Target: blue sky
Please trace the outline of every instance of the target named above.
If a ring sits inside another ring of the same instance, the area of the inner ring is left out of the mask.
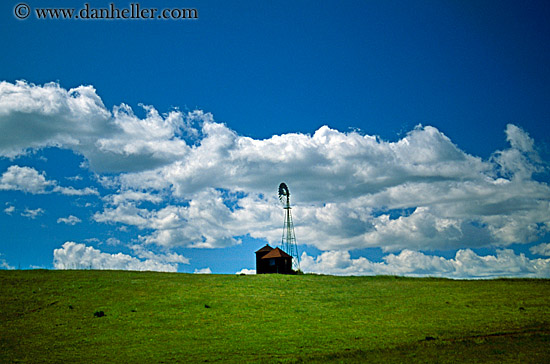
[[[545,2],[485,1],[481,2],[429,1],[283,1],[141,1],[141,7],[198,9],[198,20],[40,20],[33,14],[23,21],[14,17],[15,0],[0,4],[0,82],[0,252],[0,264],[5,268],[99,268],[173,270],[188,272],[234,273],[255,268],[253,252],[265,244],[279,245],[283,214],[275,193],[282,180],[289,185],[303,270],[320,273],[434,275],[462,278],[504,276],[550,276],[550,190],[548,186],[550,98],[550,6]],[[50,6],[82,8],[86,1],[27,1],[31,9]],[[91,7],[108,6],[108,1],[89,1]],[[129,2],[112,1],[120,9]]]

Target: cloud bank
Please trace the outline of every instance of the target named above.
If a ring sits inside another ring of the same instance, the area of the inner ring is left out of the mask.
[[[163,117],[152,107],[144,106],[148,115],[144,120],[136,117],[130,107],[124,104],[114,107],[112,111],[108,111],[92,86],[81,86],[67,91],[54,82],[40,86],[21,81],[14,83],[0,82],[0,155],[12,158],[25,153],[32,149],[55,147],[70,149],[85,156],[93,169],[100,172],[150,169],[168,163],[183,156],[189,147],[178,136],[185,134],[187,119],[177,110]]]
[[[530,248],[531,253],[536,254],[543,256],[549,256],[550,258],[550,243],[543,243],[534,246]]]
[[[189,260],[182,256],[173,253],[169,255],[158,255],[138,249],[138,257],[120,253],[114,254],[105,253],[90,246],[73,242],[65,242],[61,248],[54,250],[54,268],[59,269],[84,269],[117,270],[152,271],[177,272],[177,263],[188,264]]]
[[[21,167],[17,165],[12,165],[4,172],[0,178],[0,190],[14,190],[32,194],[60,193],[64,195],[76,196],[89,195],[98,195],[98,191],[95,189],[87,187],[83,189],[76,189],[72,187],[67,187],[59,186],[57,181],[47,180],[44,173],[40,173],[32,167]]]
[[[289,133],[260,140],[240,135],[201,110],[185,113],[175,109],[162,115],[152,106],[143,105],[146,115],[140,119],[125,103],[108,110],[92,86],[82,86],[67,90],[54,83],[41,86],[21,81],[14,83],[0,82],[0,156],[12,158],[49,146],[68,149],[83,156],[110,194],[103,196],[103,207],[92,216],[99,223],[134,226],[141,230],[140,244],[154,244],[168,249],[176,247],[221,248],[239,244],[246,235],[277,244],[280,238],[281,208],[276,197],[276,187],[284,180],[290,188],[298,242],[334,253],[344,254],[349,250],[378,247],[396,257],[413,251],[458,250],[463,254],[480,247],[501,247],[534,242],[548,234],[550,227],[550,187],[537,179],[538,174],[547,172],[546,165],[537,152],[534,140],[520,127],[509,123],[503,135],[510,147],[495,151],[487,161],[463,151],[434,126],[417,126],[401,139],[391,142],[357,132],[341,132],[324,125],[312,134]],[[0,178],[0,189],[31,193],[94,194],[94,190],[78,190],[60,186],[32,168],[13,165]],[[311,269],[318,269],[320,263],[314,260]]]
[[[550,277],[550,259],[527,259],[524,254],[516,255],[511,249],[498,250],[496,255],[479,256],[470,249],[458,250],[454,258],[446,259],[442,257],[429,255],[406,249],[397,254],[390,254],[384,257],[382,262],[372,262],[365,258],[351,259],[348,251],[328,251],[315,258],[303,253],[301,259],[301,267],[304,271],[324,274],[341,275],[387,275],[410,276],[416,277],[425,276],[443,277],[457,279],[486,278],[515,277]]]
[[[73,215],[69,215],[68,217],[64,218],[59,218],[57,219],[57,223],[63,223],[69,225],[76,225],[76,224],[81,222],[81,219]]]

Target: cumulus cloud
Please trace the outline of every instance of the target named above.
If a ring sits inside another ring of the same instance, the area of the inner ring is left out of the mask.
[[[178,267],[178,263],[187,264],[183,258],[173,259],[165,259],[165,256],[159,256],[152,254],[141,254],[140,258],[121,253],[113,254],[106,253],[85,244],[80,244],[73,242],[65,242],[62,247],[54,250],[54,265],[55,269],[83,269],[124,270],[147,271],[155,271],[176,272]]]
[[[15,210],[15,207],[12,205],[8,205],[4,210],[5,213],[9,215],[12,215]]]
[[[0,256],[0,269],[10,270],[14,270],[16,268],[12,266],[5,260],[5,259],[1,257],[2,255],[1,253]]]
[[[21,167],[16,165],[12,165],[4,172],[0,178],[0,190],[15,190],[33,194],[44,194],[54,192],[72,196],[93,195],[98,195],[98,191],[95,189],[87,187],[83,189],[76,189],[72,187],[64,187],[57,185],[57,181],[47,180],[44,173],[39,173],[36,169],[29,167]]]
[[[57,223],[63,223],[69,225],[76,225],[76,224],[81,222],[82,220],[76,216],[70,215],[68,217],[64,218],[59,218],[57,219]]]
[[[33,209],[25,208],[24,212],[21,213],[21,216],[32,219],[36,219],[37,217],[42,215],[45,211],[41,208]]]
[[[534,140],[519,127],[512,124],[508,124],[506,130],[506,138],[512,148],[505,150],[496,152],[493,157],[497,164],[502,175],[512,178],[519,179],[529,179],[534,173],[541,172],[543,167],[539,164],[540,158],[534,147]]]
[[[160,254],[156,254],[150,251],[146,250],[143,246],[139,245],[134,245],[130,247],[139,258],[156,261],[160,261],[168,263],[175,263],[188,264],[190,263],[189,259],[181,255],[176,253]]]
[[[195,269],[194,274],[212,274],[212,273],[211,269],[207,267],[208,268],[199,269]]]
[[[511,249],[498,250],[496,255],[479,256],[470,249],[458,250],[454,258],[448,259],[442,257],[429,255],[419,252],[406,249],[397,254],[389,254],[384,257],[382,262],[373,262],[363,257],[352,259],[348,251],[327,251],[316,257],[312,257],[303,252],[300,267],[305,272],[339,275],[388,275],[411,276],[430,276],[460,279],[469,278],[525,277],[531,277],[550,278],[550,259],[529,259],[523,254],[516,255]]]
[[[116,238],[111,237],[106,240],[106,244],[112,246],[120,245],[121,243],[121,241],[120,240]]]
[[[248,232],[242,227],[232,225],[237,223],[233,219],[231,209],[224,204],[221,192],[211,189],[200,193],[185,206],[168,205],[157,210],[151,210],[140,208],[132,203],[123,203],[115,207],[105,208],[103,212],[96,213],[93,217],[96,222],[115,223],[121,223],[135,226],[145,230],[154,230],[151,234],[141,237],[145,243],[168,247],[185,246],[199,248],[219,248],[239,244],[239,240],[228,234],[228,229],[231,229],[231,233],[237,235],[244,235]]]
[[[239,136],[224,125],[205,121],[201,134],[203,138],[181,159],[157,169],[117,175],[111,182],[127,191],[144,189],[161,191],[186,202],[180,206],[169,206],[155,210],[141,209],[132,203],[121,203],[95,215],[97,221],[116,221],[155,230],[145,238],[147,242],[167,246],[221,247],[238,243],[237,237],[245,234],[275,242],[280,238],[278,231],[282,213],[275,197],[277,184],[284,180],[291,188],[298,241],[324,250],[353,249],[368,247],[381,247],[386,251],[398,251],[402,249],[450,249],[533,242],[550,230],[548,214],[550,190],[547,184],[532,179],[531,174],[542,169],[530,136],[519,127],[509,125],[505,131],[511,148],[496,152],[490,160],[485,161],[465,153],[434,127],[418,127],[396,142],[387,142],[372,136],[340,132],[324,126],[312,135],[288,134],[260,140]],[[167,217],[170,224],[158,224]]]
[[[40,173],[34,169],[29,167],[21,167],[16,165],[12,165],[4,172],[0,178],[0,190],[17,190],[34,194],[41,194],[46,193],[47,188],[55,184],[53,181],[47,181],[45,175]]]
[[[533,254],[535,254],[545,256],[550,256],[550,243],[543,243],[534,246],[530,248],[530,252]]]
[[[54,83],[38,86],[21,81],[14,83],[0,82],[0,154],[9,157],[13,157],[23,154],[30,148],[41,148],[50,146],[69,147],[77,147],[83,138],[88,145],[92,138],[102,134],[110,115],[92,86],[81,86],[67,91]]]
[[[256,270],[250,269],[248,269],[244,268],[236,273],[238,275],[252,275],[256,274]]]
[[[461,249],[488,246],[505,247],[513,243],[530,243],[550,232],[550,187],[532,177],[546,170],[532,137],[519,126],[509,124],[504,132],[509,145],[486,160],[467,154],[434,126],[417,126],[401,139],[391,142],[356,132],[341,132],[324,125],[312,134],[288,133],[261,140],[239,135],[224,124],[216,122],[211,114],[200,111],[183,113],[176,109],[162,115],[153,106],[143,106],[146,116],[138,117],[128,105],[123,104],[107,109],[93,87],[84,85],[67,91],[57,84],[35,85],[24,82],[11,83],[3,82],[0,86],[0,155],[11,157],[48,146],[70,149],[84,156],[104,187],[117,191],[104,198],[104,207],[93,216],[96,222],[130,225],[142,230],[141,242],[169,248],[178,247],[216,248],[239,244],[244,234],[276,243],[279,239],[283,213],[276,197],[276,187],[284,180],[290,187],[298,242],[325,250],[344,251],[378,246],[385,251]],[[19,167],[10,171],[0,183],[1,189],[17,189],[35,193],[51,191],[68,194],[77,192],[46,179],[44,174]]]
[[[86,187],[82,189],[76,189],[72,187],[69,187],[55,186],[53,190],[51,191],[55,192],[60,193],[64,195],[73,196],[95,195],[99,195],[98,191],[94,188]]]
[[[203,117],[200,113],[191,113],[185,115],[177,109],[161,116],[153,107],[143,105],[147,114],[144,119],[137,118],[130,107],[124,104],[114,107],[112,111],[108,110],[92,86],[80,86],[66,91],[56,83],[37,85],[23,81],[19,81],[14,84],[7,82],[0,82],[0,155],[12,158],[25,153],[30,149],[37,149],[54,146],[69,149],[85,156],[93,169],[102,172],[106,171],[113,172],[150,169],[172,161],[185,155],[189,148],[180,136],[194,137],[198,132],[189,126],[190,122]]]
[[[149,193],[141,191],[129,190],[123,190],[125,191],[120,191],[116,194],[109,195],[104,198],[106,202],[112,205],[118,205],[123,204],[129,202],[149,202],[157,204],[162,202],[163,198],[161,195]]]

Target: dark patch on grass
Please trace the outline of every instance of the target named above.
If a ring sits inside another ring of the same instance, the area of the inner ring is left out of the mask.
[[[540,328],[530,329],[514,331],[506,332],[498,332],[486,334],[466,336],[457,338],[447,339],[445,341],[453,342],[454,341],[463,341],[485,339],[499,337],[519,337],[524,336],[543,335],[550,336],[550,327],[546,328]]]

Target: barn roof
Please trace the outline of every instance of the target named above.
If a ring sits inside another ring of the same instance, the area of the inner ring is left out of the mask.
[[[261,259],[280,258],[291,258],[292,260],[292,257],[280,249],[279,248],[275,248],[261,258]]]
[[[267,244],[264,247],[255,252],[256,253],[265,252],[269,252],[273,250],[273,248]]]

